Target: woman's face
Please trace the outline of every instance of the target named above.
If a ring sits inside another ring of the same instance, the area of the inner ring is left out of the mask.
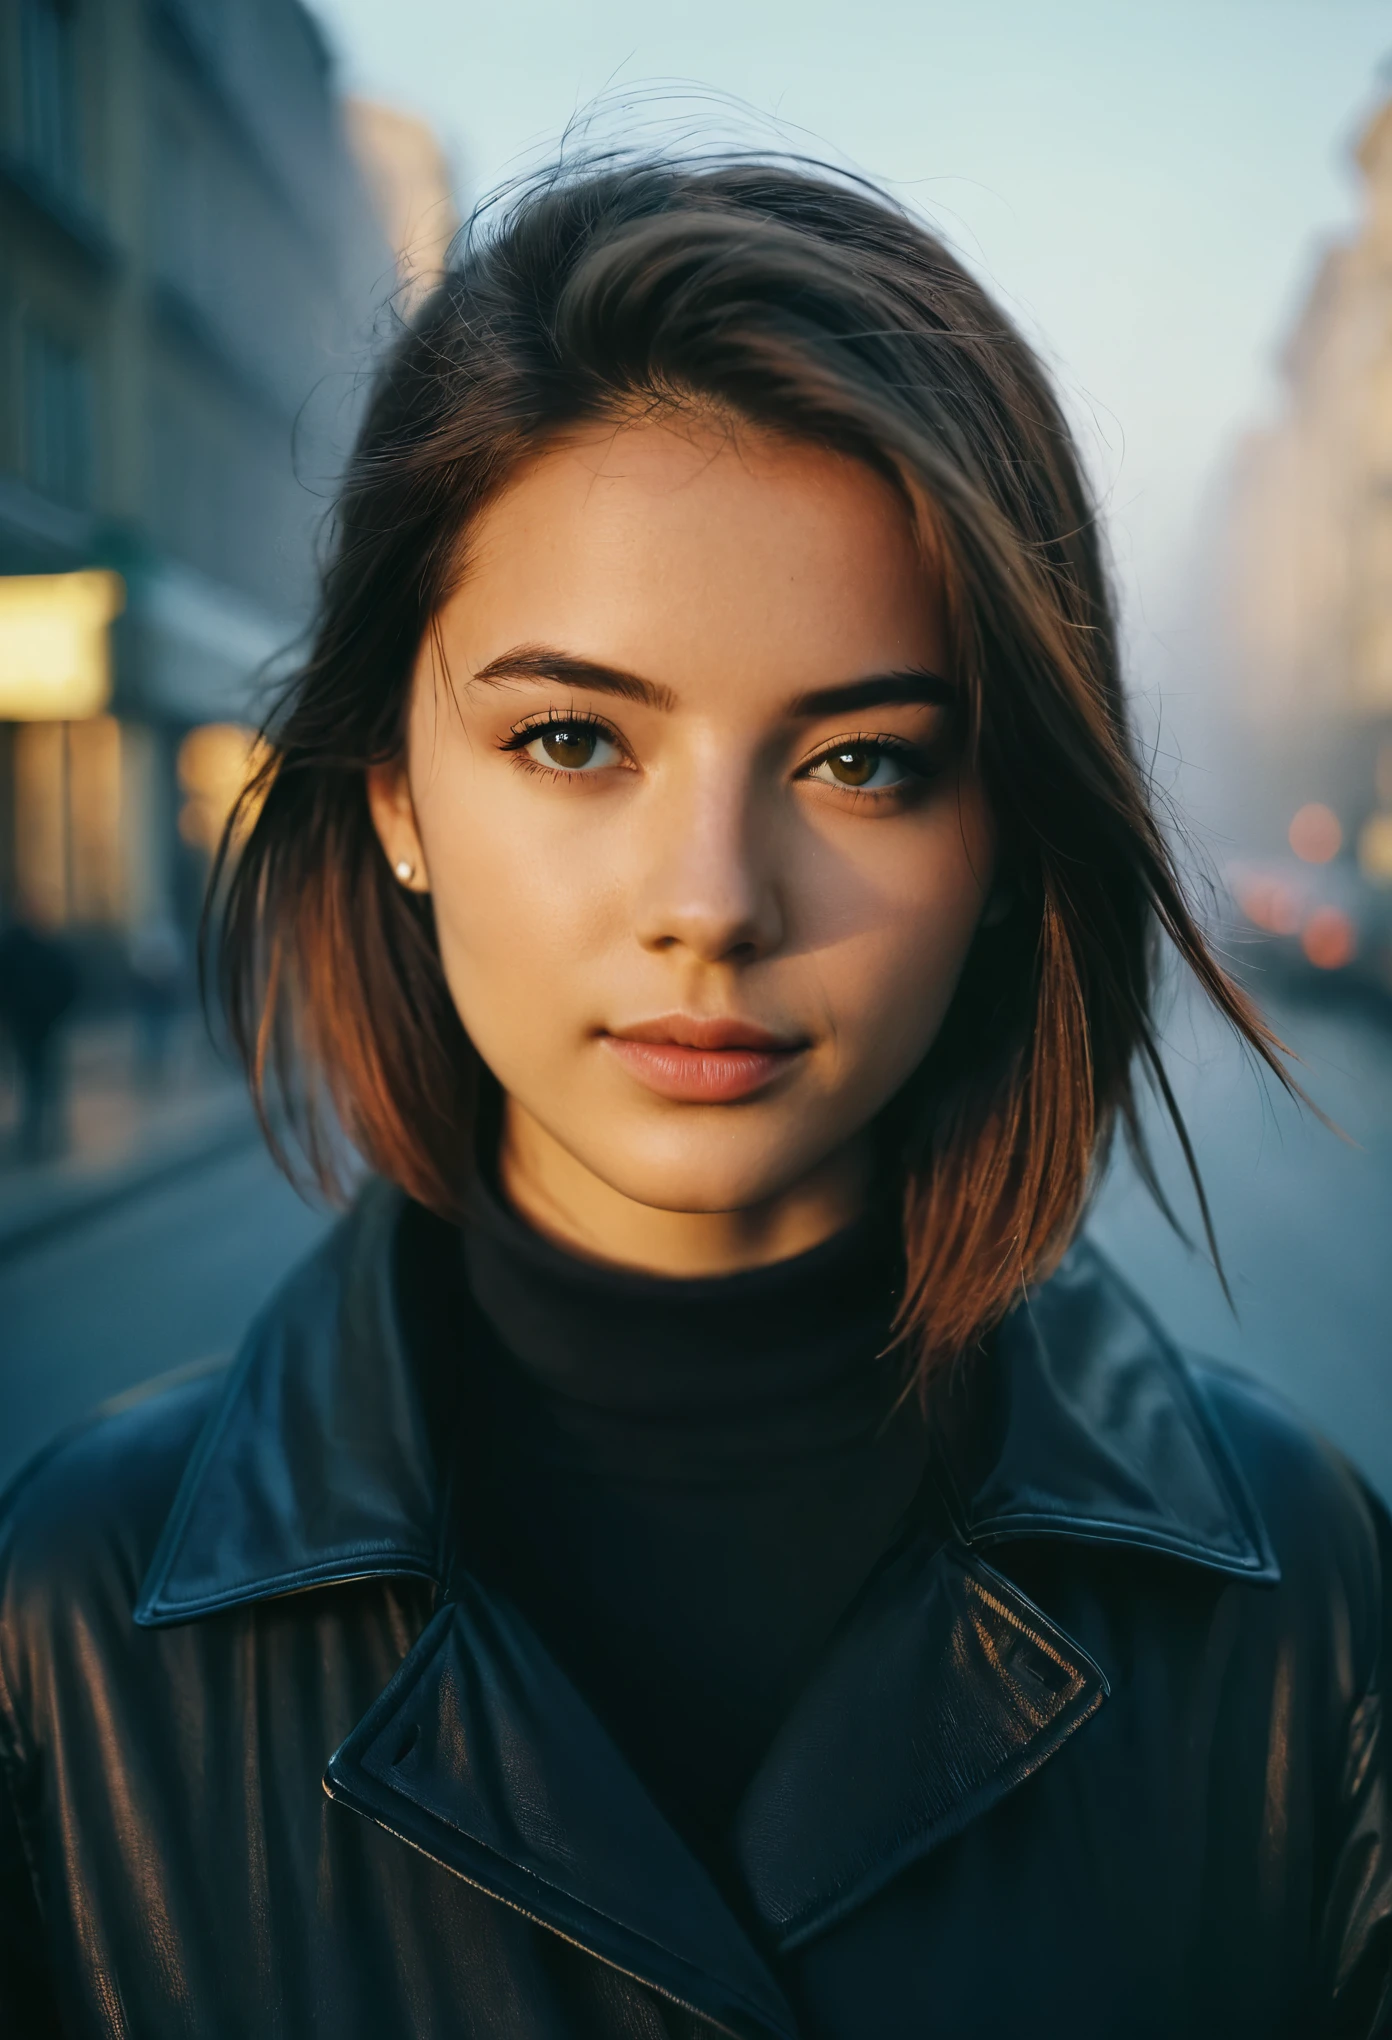
[[[389,859],[432,895],[444,971],[466,1031],[505,1092],[504,1179],[527,1215],[574,1242],[622,1260],[720,1265],[737,1233],[736,1261],[792,1252],[849,1215],[864,1188],[868,1125],[930,1048],[956,986],[991,883],[992,833],[979,785],[963,767],[939,603],[896,492],[860,462],[749,429],[684,417],[586,430],[534,460],[487,509],[470,534],[467,571],[419,654],[404,764],[371,774],[372,812]],[[667,1251],[662,1214],[707,1215],[697,1243]]]

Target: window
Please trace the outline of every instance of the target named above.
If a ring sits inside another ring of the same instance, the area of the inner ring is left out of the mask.
[[[123,732],[113,717],[101,716],[81,722],[19,722],[13,730],[14,854],[15,891],[20,910],[53,927],[68,924],[111,925],[121,920],[125,901],[126,858],[122,843],[129,819],[123,815]]]
[[[74,0],[22,0],[20,22],[22,112],[25,156],[34,170],[58,190],[73,191],[81,175]]]
[[[90,503],[92,484],[92,415],[90,375],[81,354],[43,329],[31,326],[25,333],[24,390],[24,422],[25,464],[29,481],[39,491],[77,508]]]

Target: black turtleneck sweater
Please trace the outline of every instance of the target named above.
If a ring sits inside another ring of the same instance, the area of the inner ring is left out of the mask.
[[[816,1249],[770,1267],[712,1279],[670,1280],[591,1264],[552,1246],[481,1190],[463,1242],[467,1287],[492,1336],[476,1371],[459,1484],[470,1563],[513,1598],[595,1710],[675,1826],[716,1869],[734,1808],[767,1745],[867,1576],[903,1528],[925,1471],[925,1430],[915,1399],[899,1400],[903,1373],[883,1360],[901,1267],[893,1218],[869,1217]]]

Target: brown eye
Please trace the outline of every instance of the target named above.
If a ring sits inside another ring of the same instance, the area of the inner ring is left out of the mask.
[[[880,793],[904,788],[918,776],[907,747],[882,740],[866,740],[841,744],[823,754],[806,775],[814,781],[853,790]]]
[[[540,747],[550,763],[563,769],[580,769],[591,762],[598,747],[598,738],[594,731],[575,725],[556,725],[548,729],[540,739]]]
[[[880,760],[878,755],[863,747],[849,747],[829,755],[825,761],[838,783],[854,787],[865,786],[873,777]]]
[[[616,737],[598,722],[557,720],[516,732],[504,748],[529,756],[533,763],[561,774],[585,775],[597,770],[622,764],[624,754]]]

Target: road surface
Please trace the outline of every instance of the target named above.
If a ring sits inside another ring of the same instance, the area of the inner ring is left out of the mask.
[[[167,1370],[232,1351],[253,1315],[289,1267],[312,1245],[326,1223],[285,1184],[258,1143],[179,1176],[47,1238],[31,1250],[0,1260],[0,1483],[56,1430],[84,1414],[92,1405]]]
[[[1120,1163],[1105,1186],[1090,1228],[1181,1341],[1263,1377],[1294,1402],[1359,1464],[1382,1493],[1392,1497],[1392,1020],[1375,1010],[1288,1004],[1271,1010],[1273,1024],[1304,1061],[1296,1071],[1312,1099],[1341,1129],[1342,1138],[1258,1077],[1215,1019],[1183,1007],[1168,1031],[1168,1068],[1198,1154],[1237,1314],[1229,1309],[1210,1264],[1176,1240],[1129,1169]],[[1163,1180],[1183,1219],[1198,1224],[1174,1140],[1159,1134],[1155,1145]]]

